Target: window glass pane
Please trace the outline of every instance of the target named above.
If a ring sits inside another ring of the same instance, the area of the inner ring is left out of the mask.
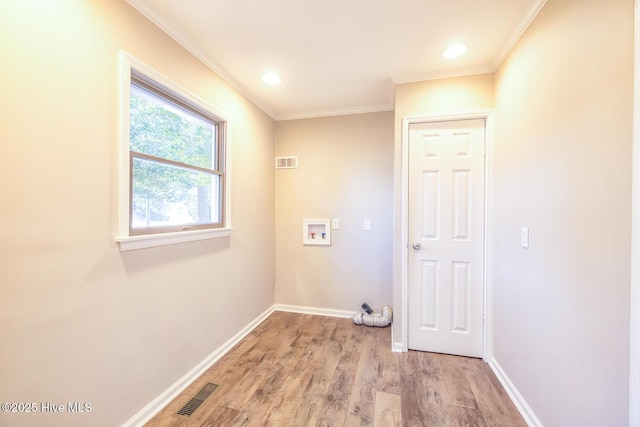
[[[218,195],[221,190],[221,181],[220,176],[138,158],[133,158],[133,167],[132,212],[131,227],[135,229],[150,227],[175,226],[197,224],[208,224],[221,222],[221,208]]]
[[[179,162],[211,169],[217,169],[214,149],[217,132],[215,122],[209,122],[158,96],[132,84],[130,100],[130,146],[131,150],[146,154]]]

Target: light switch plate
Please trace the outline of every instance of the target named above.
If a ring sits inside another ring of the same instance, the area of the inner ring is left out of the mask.
[[[336,230],[340,228],[340,222],[339,218],[333,218],[332,221],[332,229]]]
[[[521,230],[521,246],[524,248],[528,248],[529,246],[529,228],[527,227],[522,227]]]
[[[372,228],[372,222],[370,218],[365,218],[363,222],[363,230],[368,231],[370,231]]]

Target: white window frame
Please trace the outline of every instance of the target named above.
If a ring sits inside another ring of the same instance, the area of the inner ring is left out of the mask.
[[[226,115],[222,113],[197,96],[185,90],[156,71],[152,69],[125,52],[120,52],[119,101],[118,107],[119,115],[118,174],[118,228],[116,238],[120,251],[126,251],[187,242],[207,239],[227,237],[231,234],[230,217],[230,175],[229,171],[230,159],[230,123]],[[213,228],[131,236],[130,231],[130,194],[131,188],[129,114],[131,78],[132,70],[147,77],[154,82],[165,87],[186,100],[210,112],[221,119],[226,125],[226,139],[224,143],[223,160],[225,177],[223,181],[223,226],[219,228]]]

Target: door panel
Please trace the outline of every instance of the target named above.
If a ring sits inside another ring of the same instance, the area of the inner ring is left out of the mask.
[[[439,171],[423,171],[422,176],[423,211],[421,216],[422,222],[423,239],[438,239],[440,226],[439,225],[439,218],[440,208],[439,204],[440,200],[440,196],[439,192],[440,188]]]
[[[438,326],[437,322],[438,318],[438,308],[437,304],[438,298],[438,292],[439,288],[438,283],[439,276],[438,269],[439,266],[437,261],[432,260],[428,260],[421,263],[422,270],[421,275],[422,280],[421,301],[421,328],[430,328],[436,330]]]
[[[484,224],[484,164],[485,120],[461,120],[447,122],[410,124],[409,142],[409,241],[410,245],[408,294],[409,298],[409,315],[408,346],[413,349],[478,357],[482,355],[483,330]]]

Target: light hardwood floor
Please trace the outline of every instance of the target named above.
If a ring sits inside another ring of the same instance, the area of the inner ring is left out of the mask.
[[[179,427],[204,426],[376,426],[494,426],[517,427],[526,425],[491,370],[482,360],[425,352],[391,353],[390,328],[372,328],[354,325],[350,319],[345,319],[280,312],[275,312],[207,371],[146,425]],[[216,390],[187,420],[173,415],[208,382],[219,384]]]

